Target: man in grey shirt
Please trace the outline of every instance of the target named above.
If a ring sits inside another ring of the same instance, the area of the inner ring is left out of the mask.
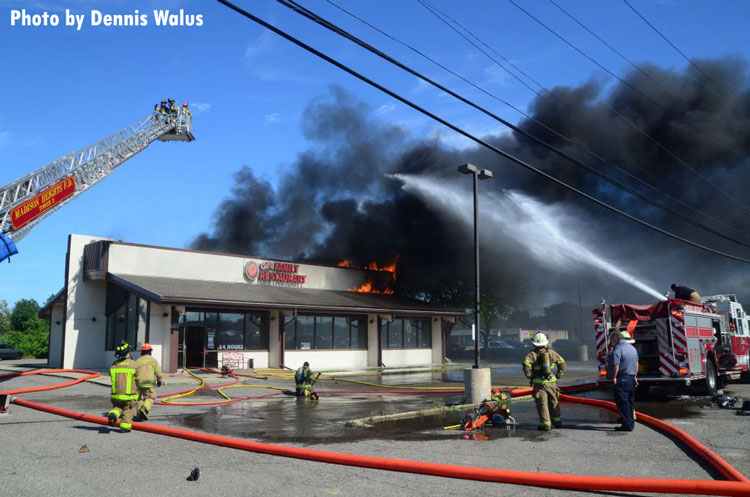
[[[638,357],[637,351],[633,345],[634,341],[628,331],[613,333],[613,339],[615,345],[608,361],[608,377],[613,381],[615,402],[623,424],[615,428],[616,431],[634,431],[634,405],[635,389],[637,385]]]

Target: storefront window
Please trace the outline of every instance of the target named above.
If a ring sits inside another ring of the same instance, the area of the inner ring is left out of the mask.
[[[387,348],[403,348],[403,320],[398,319],[388,324],[387,341]]]
[[[333,318],[329,317],[316,317],[316,327],[315,332],[316,344],[315,349],[333,349]]]
[[[245,317],[245,350],[268,350],[268,340],[269,336],[268,327],[268,320],[267,316],[263,316],[256,314],[247,314]]]
[[[366,318],[338,316],[298,316],[296,320],[285,321],[285,350],[299,350],[318,349],[322,350],[367,349],[367,323]]]
[[[342,317],[337,317],[333,319],[333,349],[350,349],[350,330],[349,319]]]
[[[218,350],[242,350],[244,346],[243,330],[244,324],[244,314],[239,314],[221,313],[219,316],[216,341]]]
[[[218,317],[218,313],[205,313],[205,321],[206,343],[205,348],[208,350],[216,350],[217,346],[217,340],[216,342],[219,321]]]
[[[314,336],[315,318],[312,316],[298,316],[296,323],[296,332],[295,345],[294,349],[301,350],[309,350],[313,348]]]
[[[429,319],[425,319],[417,321],[419,323],[418,332],[418,348],[432,348],[432,334],[431,323]]]
[[[113,284],[109,283],[107,287],[107,294],[105,311],[106,315],[105,334],[105,350],[114,350],[124,339],[134,348],[145,341],[146,315],[147,302]]]
[[[417,334],[419,326],[419,322],[411,320],[404,320],[404,348],[417,348]]]
[[[431,331],[429,319],[410,319],[396,319],[390,323],[382,320],[380,321],[381,339],[381,346],[385,349],[412,348],[431,348],[432,344],[431,339]]]

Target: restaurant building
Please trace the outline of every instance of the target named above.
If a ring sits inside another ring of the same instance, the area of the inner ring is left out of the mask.
[[[185,367],[233,368],[298,367],[307,360],[317,369],[329,369],[426,365],[444,362],[443,322],[466,314],[462,310],[378,292],[387,292],[395,277],[393,272],[321,265],[135,244],[98,237],[69,235],[64,287],[39,313],[50,320],[49,364],[53,367],[106,369],[114,359],[114,349],[123,339],[139,348],[144,341],[153,345],[153,354],[169,373]]]

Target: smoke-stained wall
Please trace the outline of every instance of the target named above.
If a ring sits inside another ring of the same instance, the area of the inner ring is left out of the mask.
[[[469,227],[404,190],[392,174],[430,175],[470,194],[470,179],[456,174],[456,166],[467,161],[495,171],[495,179],[481,183],[481,192],[514,190],[566,211],[575,222],[565,222],[567,231],[580,234],[580,241],[663,292],[674,282],[694,287],[702,293],[734,293],[750,304],[749,267],[687,246],[615,215],[477,146],[456,151],[379,119],[375,111],[335,86],[329,94],[311,102],[302,117],[302,128],[311,147],[300,155],[275,188],[246,166],[237,173],[232,193],[218,206],[214,224],[192,242],[194,248],[300,259],[329,263],[349,259],[361,266],[373,261],[383,265],[398,257],[398,292],[442,300],[453,300],[472,284],[472,241]],[[579,87],[555,87],[530,103],[531,118],[518,123],[520,127],[646,195],[728,235],[750,244],[749,199],[746,192],[750,183],[750,105],[746,62],[738,59],[698,60],[706,76],[691,68],[682,72],[645,65],[624,79],[642,95],[623,85],[592,80]],[[649,303],[653,298],[590,267],[575,265],[553,271],[529,255],[528,247],[493,233],[482,233],[482,285],[502,294],[508,304],[527,307],[532,313],[556,301],[577,302],[579,290],[585,306],[600,299]],[[744,257],[750,257],[750,249],[709,234],[626,194],[518,134],[505,133],[485,138],[493,144],[580,189],[663,228],[700,243]]]

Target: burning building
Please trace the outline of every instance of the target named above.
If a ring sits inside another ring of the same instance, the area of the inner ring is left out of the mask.
[[[332,266],[135,244],[70,234],[64,287],[40,313],[51,320],[49,365],[67,368],[105,368],[111,363],[115,347],[123,340],[138,348],[146,341],[153,346],[154,354],[168,372],[187,367],[297,367],[307,360],[320,369],[441,364],[444,359],[442,322],[464,315],[463,310],[392,295],[396,272],[396,261],[384,268],[374,264],[362,269],[344,265]]]

